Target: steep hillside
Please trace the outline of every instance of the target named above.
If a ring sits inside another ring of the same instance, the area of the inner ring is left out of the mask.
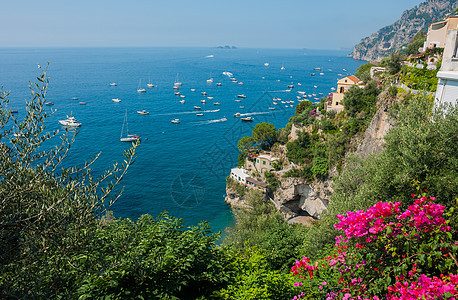
[[[381,29],[370,36],[362,39],[360,43],[356,45],[350,56],[357,59],[372,61],[378,61],[392,52],[399,49],[413,38],[418,31],[428,29],[429,24],[440,19],[454,11],[458,4],[457,0],[428,0],[411,9],[404,12],[399,20],[392,24]]]

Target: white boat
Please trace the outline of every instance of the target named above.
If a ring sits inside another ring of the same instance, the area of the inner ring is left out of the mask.
[[[268,107],[269,110],[275,110],[275,107]]]
[[[264,63],[264,66],[267,66],[265,67],[269,66],[269,63],[265,62],[267,63]]]
[[[111,100],[114,102],[120,102],[122,101],[118,98],[115,98]]]
[[[138,114],[147,115],[150,113],[145,110],[141,110],[143,111],[137,111]]]
[[[55,104],[51,102],[46,102],[45,105],[48,106],[52,106]]]
[[[185,103],[185,100],[180,100],[179,102],[183,104]]]
[[[243,82],[240,82],[237,84],[242,85],[243,85]]]
[[[294,89],[294,85],[290,84],[292,85],[288,85],[288,88],[292,89],[293,87]]]
[[[213,58],[215,56],[213,55],[209,55],[204,57],[208,58]]]
[[[79,102],[80,105],[86,105],[86,102]]]
[[[178,72],[177,75],[174,85],[174,86],[178,86],[177,87],[182,85],[181,81],[180,83],[178,78],[179,76]]]
[[[153,88],[155,85],[150,82],[150,80],[149,78],[147,85],[148,88]]]
[[[302,91],[298,91],[299,94],[303,95],[307,92]]]
[[[141,87],[141,81],[140,79],[138,86],[137,92],[140,93],[145,93],[146,91],[146,89],[142,88]]]
[[[243,98],[243,99],[247,97],[243,94],[237,95],[238,98]]]
[[[206,102],[206,100],[200,100],[202,101],[200,102],[205,104]]]
[[[210,96],[206,98],[209,100],[213,100],[215,98]]]
[[[201,113],[197,113],[196,116],[203,116],[205,114]]]
[[[240,109],[244,109],[244,106],[239,106]]]
[[[325,75],[323,74],[325,73],[320,73],[321,76]]]
[[[76,120],[76,118],[72,116],[68,116],[67,114],[67,119],[63,120],[59,120],[59,123],[64,126],[71,127],[80,127],[82,124]]]
[[[78,97],[72,97],[72,100],[78,100]]]
[[[342,72],[347,72],[347,70],[345,69],[341,69],[344,71]]]
[[[212,104],[216,105],[220,105],[220,103],[218,102],[216,102]]]
[[[117,86],[117,83],[113,82],[108,84],[111,86]]]
[[[185,95],[181,95],[180,93],[180,98],[185,98]]]
[[[331,87],[331,90],[333,91],[337,90],[333,87]]]
[[[194,106],[194,109],[199,110],[201,110],[201,107],[197,106]]]
[[[128,128],[127,113],[127,108],[126,111],[125,116],[121,132],[120,139],[121,142],[133,142],[139,140],[140,140],[140,136],[136,135],[129,134]],[[125,123],[126,127],[126,136],[123,137],[124,125]]]
[[[283,66],[279,69],[284,70],[285,70],[285,67],[282,65]]]
[[[205,96],[206,94],[207,96],[207,92],[201,92],[201,94]]]
[[[275,105],[279,104],[277,102],[273,102],[274,106]]]
[[[178,119],[174,119],[170,121],[175,124],[179,124],[180,122],[180,120]]]
[[[314,70],[319,71],[321,71],[321,68],[320,67],[316,67],[315,69],[314,67]]]
[[[238,112],[234,114],[234,117],[239,117],[242,115]]]
[[[284,90],[287,92],[291,92],[291,89],[286,89],[288,90]]]
[[[206,80],[208,84],[209,83],[213,83],[214,80],[213,79],[211,76],[211,75],[210,73],[210,78]]]
[[[224,71],[226,72],[221,73],[224,75],[229,76],[227,77],[231,77],[234,75],[230,72]]]
[[[314,85],[314,88],[318,88],[318,86],[316,85]]]
[[[217,86],[222,86],[222,83],[216,83]]]
[[[197,90],[195,89],[189,89],[193,92],[195,92]]]
[[[235,102],[241,102],[241,100],[240,99],[236,99]]]
[[[244,122],[250,122],[254,120],[252,117],[244,117],[246,118],[242,118],[240,119]]]

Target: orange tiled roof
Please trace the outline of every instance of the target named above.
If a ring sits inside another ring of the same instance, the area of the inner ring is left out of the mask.
[[[357,76],[351,75],[347,77],[349,79],[356,83],[360,82],[361,80],[356,77]]]

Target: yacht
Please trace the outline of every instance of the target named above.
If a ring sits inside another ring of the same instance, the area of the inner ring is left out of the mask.
[[[111,86],[117,86],[117,83],[113,82],[108,84]]]
[[[234,117],[239,117],[242,115],[238,112],[234,114]]]
[[[120,102],[122,101],[118,98],[115,98],[111,100],[114,102]]]
[[[175,124],[179,124],[180,122],[180,120],[178,119],[174,119],[170,121]]]
[[[154,84],[150,83],[148,83],[147,86],[149,88],[151,88],[155,86]]]
[[[207,92],[201,92],[201,94],[205,96],[206,94],[207,96]]]
[[[59,120],[59,123],[64,126],[71,127],[80,127],[82,124],[76,120],[76,118],[72,116],[67,116],[67,119],[63,120]]]
[[[220,103],[218,102],[216,102],[212,104],[216,105],[220,105]]]
[[[138,86],[137,92],[140,93],[145,93],[146,91],[146,89],[142,88],[141,87],[141,81],[140,79]]]
[[[201,107],[197,106],[194,106],[194,109],[199,110],[201,110]]]
[[[269,110],[275,110],[275,107],[268,107]]]
[[[254,120],[252,117],[244,117],[246,118],[241,118],[242,121],[246,122],[250,122]]]
[[[150,113],[145,110],[141,110],[143,111],[137,111],[138,114],[147,115]]]
[[[201,100],[201,103],[205,104],[206,102],[205,98],[204,100]]]
[[[238,98],[243,98],[243,99],[247,97],[243,94],[237,95]]]
[[[185,103],[185,100],[180,100],[179,102],[183,104]]]
[[[216,83],[217,86],[222,86],[222,83]]]
[[[197,113],[196,116],[203,116],[205,114],[201,113]]]
[[[55,104],[51,102],[46,102],[45,105],[49,106],[53,106]]]

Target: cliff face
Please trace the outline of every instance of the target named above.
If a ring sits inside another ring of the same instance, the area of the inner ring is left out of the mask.
[[[392,52],[401,49],[401,47],[409,42],[419,31],[423,30],[427,31],[430,23],[437,21],[454,11],[458,4],[457,0],[428,0],[411,9],[404,12],[399,20],[390,25],[385,27],[368,37],[362,39],[360,43],[355,46],[353,52],[349,55],[355,59],[371,61],[378,61],[387,56]]]

